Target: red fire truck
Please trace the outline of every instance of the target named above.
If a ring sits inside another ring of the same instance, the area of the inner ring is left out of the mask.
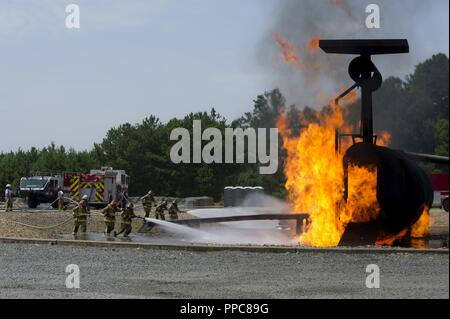
[[[430,175],[430,179],[432,183],[434,192],[434,201],[433,205],[442,207],[445,211],[449,212],[449,175],[444,173],[436,173]]]
[[[89,204],[94,207],[103,207],[113,200],[122,200],[124,196],[127,196],[129,181],[129,177],[124,170],[115,170],[110,167],[103,167],[98,170],[92,170],[88,173],[72,172],[67,172],[55,175],[49,174],[37,174],[27,177],[22,177],[20,183],[20,196],[26,198],[29,208],[35,208],[42,203],[53,203],[57,197],[58,187],[64,191],[66,197],[74,201],[78,202],[84,195],[88,196]]]

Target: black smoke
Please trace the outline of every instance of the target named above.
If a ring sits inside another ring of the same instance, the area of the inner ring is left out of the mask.
[[[384,77],[392,75],[402,78],[413,71],[416,64],[430,57],[433,53],[443,52],[448,54],[448,35],[449,23],[448,14],[449,4],[448,0],[435,0],[431,1],[415,0],[394,1],[386,0],[279,0],[274,18],[273,26],[261,42],[259,49],[259,60],[270,76],[268,87],[279,87],[290,103],[299,106],[321,106],[318,100],[324,101],[352,83],[347,73],[348,64],[352,57],[344,56],[328,56],[320,50],[311,56],[305,47],[311,37],[319,36],[323,39],[392,38],[407,38],[410,44],[411,53],[391,56],[375,57],[374,60]],[[302,61],[306,66],[319,63],[319,72],[307,67],[296,69],[282,62],[279,55],[279,47],[274,39],[274,34],[279,34],[299,49]],[[365,22],[367,17],[366,6],[372,3],[378,4],[381,11],[381,29],[366,29]]]

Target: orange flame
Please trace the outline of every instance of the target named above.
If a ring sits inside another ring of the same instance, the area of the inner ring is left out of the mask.
[[[432,224],[432,220],[430,216],[430,211],[429,207],[425,206],[421,215],[419,219],[413,226],[409,227],[394,235],[390,235],[380,234],[376,242],[377,245],[384,246],[392,246],[396,242],[406,236],[409,231],[411,239],[411,247],[418,248],[426,248],[426,243],[415,240],[414,239],[427,237],[430,233],[430,228]]]
[[[430,232],[430,228],[433,222],[430,215],[430,211],[429,207],[426,206],[424,209],[422,214],[418,221],[411,227],[411,237],[416,238],[421,238],[429,236]]]
[[[341,212],[341,219],[346,222],[369,222],[375,220],[379,215],[381,210],[376,196],[377,194],[377,172],[376,168],[370,168],[354,166],[350,166],[348,170],[349,181],[348,182],[348,193],[349,195],[345,211]]]
[[[377,171],[375,167],[367,167],[349,166],[348,171],[348,197],[345,203],[344,198],[344,178],[343,155],[350,145],[349,141],[343,141],[342,152],[336,152],[335,139],[336,130],[348,133],[353,129],[344,122],[343,110],[338,105],[329,106],[322,112],[316,111],[312,119],[306,119],[302,114],[299,120],[305,128],[298,137],[292,137],[287,118],[285,114],[280,115],[277,126],[283,138],[283,145],[287,152],[287,156],[284,172],[287,180],[285,186],[288,191],[289,197],[295,211],[309,213],[309,223],[300,237],[299,242],[304,245],[321,247],[338,245],[348,223],[353,222],[367,222],[375,220],[380,215],[380,208],[377,198]],[[349,103],[358,97],[355,95],[343,102]],[[389,134],[383,134],[380,140],[387,141]]]
[[[280,47],[280,56],[283,61],[288,64],[292,66],[296,69],[305,69],[315,71],[319,71],[319,64],[314,61],[312,62],[306,62],[302,59],[301,54],[301,50],[287,40],[279,34],[274,35],[275,40]],[[314,56],[315,53],[319,47],[320,36],[310,38],[306,46],[310,56]]]
[[[378,133],[377,144],[381,146],[386,146],[390,145],[391,141],[391,135],[390,133],[385,131],[382,131]]]
[[[287,156],[284,172],[287,180],[285,185],[291,202],[295,211],[309,213],[309,221],[303,228],[303,232],[299,239],[299,243],[310,246],[334,246],[338,245],[348,223],[353,222],[369,222],[378,218],[381,210],[377,198],[377,170],[373,167],[367,167],[349,166],[348,171],[348,199],[344,202],[344,179],[343,156],[346,149],[351,145],[349,140],[341,140],[341,152],[336,152],[335,137],[336,131],[349,134],[353,129],[344,123],[344,113],[349,105],[357,102],[359,98],[357,91],[352,91],[341,100],[342,108],[335,104],[333,99],[329,99],[326,108],[321,111],[310,111],[307,119],[302,112],[298,120],[304,128],[298,137],[293,137],[285,114],[280,115],[277,125],[283,140],[284,147],[287,151]],[[320,36],[310,38],[305,47],[313,63],[305,63],[300,54],[300,50],[277,33],[274,38],[281,48],[280,55],[283,61],[297,69],[319,71],[319,66],[315,61],[315,53],[319,47]],[[376,244],[385,245],[390,245],[406,234],[408,230],[394,236],[380,235]],[[388,132],[378,133],[377,144],[383,146],[389,145],[391,136]],[[344,0],[334,0],[333,4],[344,9],[348,8],[349,17],[351,13]],[[316,100],[321,102],[325,95],[321,91],[316,94]]]
[[[319,48],[319,44],[320,38],[319,36],[315,37],[314,37],[310,39],[309,38],[308,47],[307,45],[310,54],[312,55],[316,53]]]
[[[380,234],[377,239],[376,241],[376,245],[381,246],[391,246],[393,245],[399,240],[406,236],[408,232],[408,229],[405,229],[403,230],[397,234],[391,235],[390,233],[389,235],[385,234]]]
[[[343,98],[343,102],[348,104],[352,104],[357,102],[359,98],[357,91],[353,90]]]
[[[289,43],[289,42],[280,35],[279,34],[275,34],[275,39],[276,41],[279,45],[281,49],[280,55],[284,62],[291,65],[296,68],[300,68],[301,64],[300,56],[299,56],[297,48]]]
[[[290,137],[290,131],[287,125],[287,119],[285,115],[281,116],[278,123],[279,130],[284,138],[284,147],[288,151],[285,172],[287,179],[285,186],[289,193],[289,197],[296,211],[308,212],[310,217],[309,224],[299,240],[302,244],[310,246],[336,246],[339,242],[344,230],[336,210],[336,205],[342,198],[344,189],[343,184],[343,174],[342,155],[335,152],[334,138],[336,129],[342,127],[344,122],[339,108],[335,107],[331,113],[325,115],[320,119],[320,123],[310,123],[299,137]]]

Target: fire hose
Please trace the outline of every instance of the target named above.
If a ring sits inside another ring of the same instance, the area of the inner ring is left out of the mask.
[[[73,217],[71,217],[62,222],[54,225],[46,226],[40,226],[32,225],[20,222],[13,220],[7,220],[5,221],[10,223],[34,229],[43,230],[47,230],[60,227],[65,225],[72,221],[73,221]],[[52,206],[58,199],[55,200],[55,201],[51,203],[48,207]],[[69,198],[67,198],[71,201],[77,204],[79,203],[75,201]]]
[[[30,210],[27,208],[20,207],[18,208],[14,208],[13,211],[17,212],[26,212]],[[50,209],[55,202],[58,201],[58,198],[57,198],[44,209],[46,210]],[[78,205],[78,202],[75,201],[70,198],[65,197],[63,198],[67,199],[72,202]],[[4,206],[4,202],[0,202],[0,206],[3,210]],[[70,205],[68,204],[64,206],[66,207]]]
[[[53,206],[54,203],[60,199],[58,198],[56,199],[45,208],[48,209]]]
[[[72,221],[73,221],[74,217],[71,217],[60,223],[52,225],[46,226],[38,226],[24,223],[13,220],[4,220],[7,222],[18,225],[34,229],[43,230],[47,230],[60,227],[65,225]],[[89,214],[84,215],[89,217],[93,214],[99,215],[103,216],[103,214],[97,211],[98,212],[93,212]],[[78,205],[79,203],[74,200],[70,198],[66,198],[70,201]],[[135,216],[132,218],[142,219],[144,222],[145,220],[146,219],[140,216]],[[55,203],[58,199],[57,198],[54,202],[49,205],[49,207]],[[136,205],[139,206],[143,206],[141,205]]]
[[[30,228],[34,229],[43,230],[49,230],[47,229],[57,228],[66,224],[73,220],[73,217],[70,217],[70,218],[58,224],[47,226],[37,226],[19,222],[18,221],[10,220],[6,220],[6,222],[7,222]]]
[[[16,221],[12,220],[4,220],[7,222],[18,225],[34,229],[43,230],[47,230],[60,227],[65,225],[73,221],[74,217],[71,217],[62,222],[54,225],[46,226],[40,226],[32,225]],[[91,214],[85,214],[85,216],[91,216]],[[102,215],[102,214],[97,212],[98,215]],[[138,216],[135,218],[143,218]]]

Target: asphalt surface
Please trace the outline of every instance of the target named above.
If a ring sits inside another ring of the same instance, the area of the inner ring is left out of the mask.
[[[255,253],[238,251],[200,252],[89,247],[39,245],[25,244],[0,244],[0,298],[449,298],[449,254],[419,253],[349,253],[335,252]],[[70,264],[78,264],[80,271],[80,289],[66,289],[66,266]],[[367,289],[366,284],[366,266],[374,263],[380,267],[380,289]]]

